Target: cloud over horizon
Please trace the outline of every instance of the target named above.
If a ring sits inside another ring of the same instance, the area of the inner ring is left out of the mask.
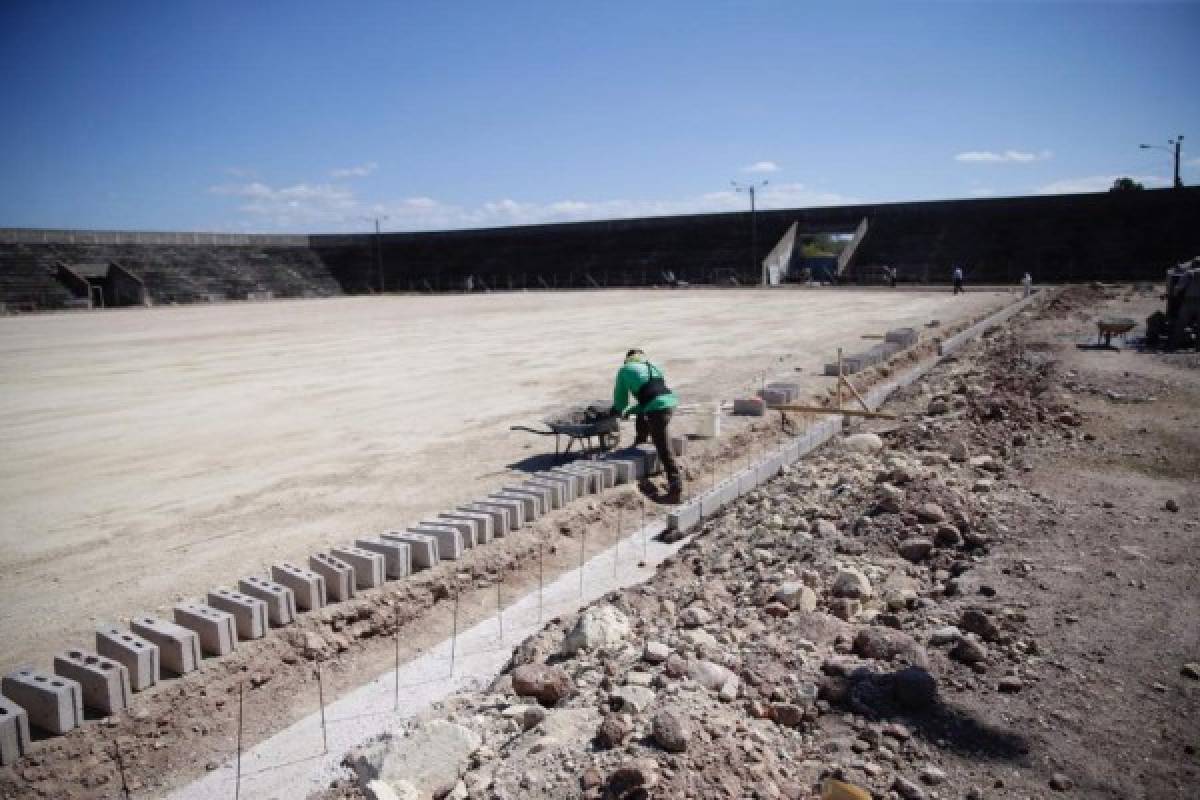
[[[1037,153],[1024,151],[1006,150],[1001,152],[989,151],[969,151],[956,154],[953,159],[962,163],[1029,163],[1045,160],[1052,158],[1052,152],[1044,150]]]
[[[355,177],[365,177],[373,173],[379,166],[377,162],[372,161],[359,165],[331,170],[329,174],[331,178],[340,179]]]
[[[773,173],[779,171],[780,167],[776,162],[768,160],[762,160],[753,163],[742,168],[741,172],[758,174],[767,173]]]

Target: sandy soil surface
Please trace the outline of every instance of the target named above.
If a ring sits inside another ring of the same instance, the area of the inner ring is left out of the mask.
[[[627,346],[646,346],[687,402],[732,396],[756,384],[761,374],[825,385],[816,375],[835,348],[866,349],[862,335],[937,318],[947,322],[1000,305],[1009,293],[846,291],[626,291],[418,298],[363,298],[0,318],[0,505],[5,521],[0,537],[1,670],[30,662],[44,664],[68,642],[90,643],[93,625],[169,604],[353,537],[406,523],[482,494],[547,447],[551,441],[507,431],[561,406],[606,397],[614,369]]]
[[[951,358],[888,405],[904,415],[897,423],[870,423],[882,438],[828,447],[712,520],[643,586],[611,594],[579,616],[560,619],[515,649],[507,672],[485,691],[464,693],[410,726],[411,737],[380,742],[346,759],[359,778],[342,781],[321,798],[361,798],[370,778],[426,796],[501,798],[755,798],[814,800],[825,781],[840,780],[863,793],[833,795],[913,800],[1072,797],[1112,800],[1191,799],[1200,793],[1200,630],[1197,481],[1200,469],[1198,356],[1078,350],[1100,312],[1142,317],[1162,302],[1153,295],[1075,289],[1040,314],[1026,314]],[[433,737],[450,742],[434,770],[421,763],[418,744]]]

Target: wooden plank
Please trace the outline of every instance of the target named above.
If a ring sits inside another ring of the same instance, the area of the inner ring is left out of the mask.
[[[828,407],[790,404],[776,407],[772,410],[824,414],[837,414],[860,417],[886,419],[898,419],[897,415],[884,412],[876,412],[853,409],[840,409]]]

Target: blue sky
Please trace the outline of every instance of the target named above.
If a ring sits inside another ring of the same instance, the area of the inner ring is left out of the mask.
[[[1102,190],[1121,174],[1162,186],[1172,177],[1169,153],[1136,147],[1184,134],[1185,182],[1200,182],[1200,3],[731,2],[302,2],[3,0],[0,17],[0,225],[164,230],[327,231],[367,229],[366,218],[385,214],[384,230],[411,230],[742,209],[747,205],[729,181],[769,180],[759,197],[765,207]]]

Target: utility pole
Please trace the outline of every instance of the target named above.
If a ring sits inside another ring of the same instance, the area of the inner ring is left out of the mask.
[[[1183,188],[1180,169],[1181,159],[1181,147],[1184,136],[1179,134],[1175,139],[1167,139],[1168,146],[1143,144],[1138,145],[1140,149],[1161,149],[1173,154],[1174,174],[1174,188]]]
[[[749,194],[751,209],[751,264],[753,270],[758,265],[757,252],[756,217],[756,191],[769,183],[766,179],[758,183],[740,184],[735,181],[730,181],[736,192]],[[763,286],[768,286],[768,279],[765,266],[761,266],[761,281]]]
[[[379,287],[380,294],[385,293],[385,283],[381,252],[381,236],[380,223],[389,219],[387,215],[372,217],[359,217],[361,220],[374,222],[375,235],[374,239],[375,251],[375,264]]]

